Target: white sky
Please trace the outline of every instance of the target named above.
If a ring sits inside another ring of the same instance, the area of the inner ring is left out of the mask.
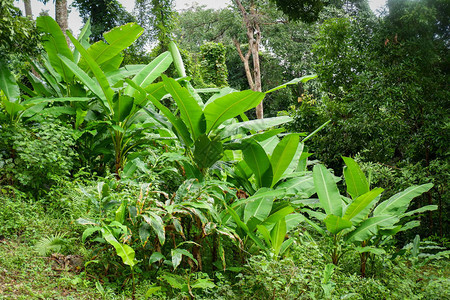
[[[205,5],[209,8],[217,9],[225,7],[230,4],[231,0],[195,0],[175,0],[175,5],[177,10],[181,10],[188,7],[193,3],[197,3],[200,5]],[[37,0],[31,0],[32,9],[33,13],[33,17],[36,18],[42,10],[46,10],[50,16],[55,17],[54,5],[54,1],[48,1],[46,5],[41,2]],[[68,6],[71,10],[69,14],[69,28],[74,32],[75,36],[79,33],[79,31],[82,25],[82,21],[76,9],[71,7],[72,0],[68,0]],[[369,0],[370,7],[374,12],[386,4],[386,0]],[[131,12],[134,7],[135,0],[118,0],[127,10]],[[24,5],[23,0],[16,0],[14,5],[21,9],[24,15]]]

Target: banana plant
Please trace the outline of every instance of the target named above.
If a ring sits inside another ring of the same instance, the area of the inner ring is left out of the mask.
[[[315,165],[313,171],[314,183],[321,207],[326,214],[315,214],[322,220],[333,239],[333,246],[331,257],[333,264],[337,265],[341,257],[344,253],[341,248],[343,243],[348,245],[353,244],[357,245],[356,250],[361,253],[362,261],[361,271],[364,276],[365,264],[368,253],[378,254],[384,251],[375,247],[382,237],[395,234],[405,226],[405,230],[410,228],[411,224],[401,225],[401,219],[423,211],[437,209],[434,205],[408,212],[406,211],[412,199],[429,190],[433,184],[425,184],[418,186],[413,186],[401,192],[378,204],[383,188],[370,189],[367,179],[357,163],[352,158],[342,157],[345,163],[344,174],[347,191],[350,198],[345,197],[340,194],[332,174],[322,165]]]
[[[265,93],[248,90],[239,92],[229,88],[221,89],[204,103],[194,88],[185,80],[177,81],[162,75],[163,82],[146,91],[155,90],[164,91],[168,93],[177,105],[177,110],[175,114],[149,93],[148,97],[155,107],[159,110],[160,114],[147,109],[147,112],[160,122],[162,126],[172,130],[186,150],[187,156],[191,158],[193,167],[199,172],[192,172],[200,180],[210,167],[224,156],[225,152],[224,143],[230,141],[232,137],[244,133],[245,135],[256,130],[262,130],[291,121],[289,117],[270,118],[265,120],[249,121],[245,116],[245,112],[257,106],[265,98]],[[176,46],[172,41],[169,46],[176,68],[182,79],[186,76],[183,63]],[[316,76],[306,76],[269,91],[274,91],[287,85],[310,80]],[[239,116],[245,121],[239,122],[235,120]],[[160,113],[164,116],[162,119]]]

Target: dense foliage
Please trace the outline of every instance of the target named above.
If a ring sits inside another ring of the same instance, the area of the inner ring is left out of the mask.
[[[314,23],[293,22],[269,1],[235,1],[235,7],[214,11],[195,6],[179,14],[177,29],[171,1],[138,1],[135,12],[138,22],[111,28],[99,28],[121,15],[107,16],[108,22],[99,21],[86,10],[86,22],[78,37],[62,32],[57,22],[45,15],[28,25],[40,35],[43,52],[37,60],[27,53],[33,72],[23,73],[11,63],[24,57],[7,56],[0,69],[0,295],[10,298],[40,296],[45,298],[162,299],[448,299],[448,241],[446,232],[448,199],[448,91],[446,84],[448,69],[446,19],[439,9],[446,6],[439,1],[390,0],[388,13],[381,17],[374,16],[363,2],[291,2],[304,5],[304,14],[313,9]],[[255,45],[245,39],[253,35],[262,47],[244,72],[242,54]],[[264,93],[249,86],[247,70],[258,65]],[[264,100],[267,105],[266,119],[254,119],[254,109]],[[252,25],[262,32],[245,33]],[[279,7],[289,8],[284,1],[275,1]]]

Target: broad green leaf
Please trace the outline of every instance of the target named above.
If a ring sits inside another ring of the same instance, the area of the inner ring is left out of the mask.
[[[57,79],[51,74],[46,70],[45,70],[39,65],[32,60],[30,62],[33,67],[35,70],[41,77],[54,91],[57,95],[59,97],[63,97],[60,86],[57,82]]]
[[[410,211],[407,212],[401,215],[400,218],[401,218],[413,215],[419,213],[424,213],[422,212],[437,210],[438,208],[438,206],[436,205],[427,205],[420,208]]]
[[[267,218],[271,211],[274,199],[269,197],[259,197],[261,198],[256,198],[256,199],[247,203],[244,210],[244,222],[247,223],[251,217],[253,217],[257,219],[261,222],[265,220]]]
[[[172,62],[172,58],[169,52],[164,52],[156,58],[146,66],[138,73],[133,77],[132,81],[136,83],[139,86],[145,88],[148,86],[168,68]],[[124,93],[133,97],[134,91],[133,87],[129,86],[125,89]]]
[[[290,178],[288,179],[284,182],[278,185],[277,188],[285,188],[287,193],[290,194],[296,194],[301,193],[305,194],[306,197],[310,197],[316,192],[314,184],[313,176],[310,174],[308,174],[303,176]]]
[[[387,228],[392,226],[400,220],[396,216],[388,215],[379,215],[370,218],[364,221],[353,231],[348,234],[346,238],[347,242],[352,243],[352,242],[363,241],[368,239],[377,234],[380,228]]]
[[[372,190],[363,194],[358,197],[347,207],[343,218],[353,222],[355,224],[359,223],[363,219],[369,214],[372,204],[373,200],[379,196],[383,192],[383,188],[376,188]],[[359,213],[363,212],[363,214]]]
[[[68,30],[66,33],[74,45],[86,61],[89,67],[92,71],[98,82],[109,104],[110,109],[112,106],[112,100],[114,92],[111,88],[107,79],[105,75],[98,64],[94,60],[90,55],[84,48],[72,35]]]
[[[16,116],[16,114],[26,109],[25,108],[25,107],[18,103],[14,102],[10,102],[6,99],[5,98],[2,102],[4,106],[6,111],[10,116],[10,118],[14,119]]]
[[[313,176],[315,188],[321,204],[327,215],[342,216],[342,202],[340,194],[336,184],[331,173],[322,165],[315,165],[313,169]]]
[[[108,32],[104,33],[103,35],[108,44],[102,41],[100,41],[94,44],[87,50],[90,56],[99,66],[105,63],[114,58],[121,53],[121,51],[133,44],[136,40],[143,32],[143,28],[135,23],[129,23],[124,25],[120,26],[114,28]],[[80,64],[84,65],[84,62],[80,62]],[[83,54],[82,55],[84,59],[86,59]],[[89,62],[86,62],[89,66]]]
[[[207,289],[211,289],[216,287],[216,286],[211,280],[213,279],[206,279],[203,278],[195,280],[192,284],[191,287],[192,288]]]
[[[352,226],[352,222],[338,216],[332,215],[328,215],[324,220],[325,225],[326,223],[327,230],[333,234],[337,234],[341,231],[347,228],[351,228]]]
[[[246,234],[251,238],[260,249],[267,250],[267,247],[265,247],[263,241],[260,240],[254,233],[250,231],[245,223],[241,221],[238,215],[231,207],[227,207],[227,209],[229,213],[238,226],[243,229]]]
[[[91,34],[91,30],[90,19],[88,19],[82,29],[78,37],[78,40],[82,46],[86,49],[90,48],[89,38]],[[75,48],[73,51],[73,60],[77,65],[80,59],[80,55],[79,51]]]
[[[224,126],[223,130],[220,132],[220,136],[223,138],[229,137],[233,135],[238,134],[240,129],[245,129],[251,131],[260,131],[265,130],[269,128],[287,123],[292,121],[292,118],[287,116],[283,116],[279,117],[259,119],[244,122],[240,122]]]
[[[64,35],[56,21],[52,18],[48,16],[41,16],[36,19],[36,25],[39,31],[45,34],[43,37],[43,42],[44,48],[47,53],[51,64],[56,71],[64,78],[65,82],[69,82],[73,79],[73,74],[71,70],[64,64],[60,61],[60,56],[63,56],[72,61],[74,60],[72,52],[68,46],[66,39]]]
[[[70,68],[80,81],[99,98],[104,104],[105,108],[109,109],[108,105],[107,107],[106,97],[102,90],[96,81],[89,76],[74,63],[66,58],[62,56],[60,56],[61,61]]]
[[[342,157],[346,165],[344,169],[345,183],[346,181],[348,195],[349,193],[353,200],[369,191],[369,185],[366,178],[364,174],[357,163],[353,159],[349,157]]]
[[[145,294],[145,299],[147,299],[152,295],[162,289],[162,287],[160,286],[156,286],[154,285],[150,287]]]
[[[304,83],[312,79],[318,78],[317,77],[317,75],[313,74],[315,75],[308,75],[298,78],[296,78],[282,85],[276,87],[270,90],[265,92],[267,94],[286,87],[289,85],[297,84],[300,82]]]
[[[187,127],[190,131],[194,140],[196,140],[200,135],[204,133],[204,118],[203,113],[201,108],[196,101],[188,91],[188,90],[180,86],[175,80],[164,75],[162,75],[163,80],[166,90],[170,93],[172,97],[175,101],[180,111],[181,118]]]
[[[107,226],[102,228],[102,234],[104,239],[116,249],[117,255],[121,257],[123,261],[124,264],[129,265],[132,269],[137,262],[135,258],[135,251],[129,246],[125,244],[118,242],[112,233],[111,229]]]
[[[182,258],[183,254],[184,255],[190,258],[197,264],[198,264],[197,260],[195,259],[191,253],[184,249],[178,248],[176,249],[172,249],[171,252],[172,258],[172,262],[174,270],[178,267],[181,262]]]
[[[46,98],[39,97],[35,98],[32,98],[28,100],[22,102],[22,104],[27,105],[34,105],[42,103],[64,102],[86,102],[92,99],[93,98],[83,97],[72,97],[52,98]]]
[[[401,192],[396,194],[378,205],[375,209],[373,213],[374,216],[389,214],[400,215],[404,213],[407,209],[412,199],[420,195],[425,192],[429,191],[433,186],[433,184],[429,183],[418,186],[412,186]]]
[[[221,158],[223,154],[223,150],[222,143],[216,140],[210,140],[204,133],[196,140],[194,144],[195,148],[193,153],[195,162],[200,169],[205,169],[210,167]]]
[[[191,138],[190,134],[186,125],[183,121],[173,115],[171,111],[159,102],[156,98],[149,94],[148,97],[151,102],[163,113],[170,122],[174,128],[175,132],[184,143],[184,144],[188,146],[192,146],[193,142]]]
[[[149,265],[153,264],[154,263],[163,259],[165,259],[164,255],[160,254],[162,253],[157,252],[153,252],[149,259]]]
[[[165,239],[165,227],[161,217],[154,213],[150,211],[149,211],[145,213],[149,215],[142,215],[142,218],[143,216],[145,222],[149,224],[156,233],[158,237],[159,241],[161,245],[164,245]]]
[[[250,142],[243,150],[244,159],[247,164],[252,170],[255,175],[256,183],[258,188],[263,187],[271,187],[273,175],[272,170],[271,163],[264,150],[257,142]]]
[[[275,148],[270,159],[273,173],[273,178],[271,187],[273,187],[283,175],[286,170],[291,163],[297,151],[299,144],[299,138],[298,134],[291,134],[284,137],[278,144]]]
[[[294,213],[287,215],[285,218],[286,224],[286,228],[287,232],[297,227],[299,223],[306,221],[306,217],[299,213]]]
[[[94,233],[99,231],[100,233],[101,231],[101,227],[95,226],[93,227],[89,227],[86,229],[84,231],[82,235],[82,243],[85,243],[86,239]]]
[[[257,230],[260,232],[267,244],[267,245],[271,247],[272,245],[270,234],[269,230],[263,225],[257,225]]]
[[[129,200],[126,199],[122,200],[121,204],[117,210],[115,216],[115,221],[119,222],[119,223],[123,224],[126,218],[127,209],[128,205],[128,201]]]
[[[133,107],[134,101],[135,100],[131,97],[126,95],[120,95],[116,93],[113,98],[113,110],[114,114],[113,116],[113,120],[117,122],[122,122],[127,118],[128,118]]]
[[[123,67],[109,72],[105,72],[105,76],[107,77],[108,81],[110,84],[110,86],[115,86],[118,82],[122,81],[131,76],[135,75],[142,70],[145,66],[141,65],[127,65]]]
[[[264,97],[264,93],[256,92],[249,90],[245,91],[228,94],[222,97],[216,99],[210,103],[204,108],[204,112],[207,126],[205,131],[208,133],[216,128],[225,121],[229,119],[233,118],[250,109],[255,107],[262,101]]]
[[[272,246],[275,255],[278,255],[285,238],[287,232],[286,229],[286,224],[285,219],[280,219],[275,225],[271,232],[271,236]]]
[[[290,214],[294,212],[294,208],[291,207],[291,206],[287,206],[271,214],[270,215],[270,216],[265,219],[262,225],[267,226],[271,224],[275,224],[276,223],[280,220],[284,218]]]

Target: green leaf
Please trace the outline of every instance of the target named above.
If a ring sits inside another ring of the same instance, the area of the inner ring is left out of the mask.
[[[355,250],[359,253],[366,253],[368,252],[373,254],[378,255],[386,254],[386,251],[384,249],[372,247],[373,246],[367,246],[363,247],[359,246],[360,247],[355,247]]]
[[[115,216],[115,221],[119,222],[119,223],[123,224],[126,218],[126,214],[128,205],[128,201],[129,200],[126,199],[122,200],[121,204],[117,210]]]
[[[210,167],[216,162],[223,156],[223,150],[222,143],[218,141],[214,140],[210,140],[204,133],[196,140],[194,145],[195,147],[193,154],[195,163],[201,168],[199,169],[205,169]]]
[[[372,206],[373,200],[379,196],[383,192],[383,188],[376,188],[372,190],[363,194],[358,197],[347,207],[343,218],[352,221],[356,224],[363,220],[369,213]]]
[[[188,90],[180,86],[175,80],[164,75],[162,75],[163,80],[166,90],[170,93],[172,97],[175,101],[180,111],[181,118],[187,127],[190,131],[194,140],[196,140],[200,135],[204,133],[204,118],[203,113],[201,108],[196,101],[188,91]]]
[[[109,104],[110,109],[112,106],[112,99],[114,95],[114,91],[112,90],[106,77],[100,67],[91,56],[84,48],[72,35],[68,30],[67,34],[70,39],[75,47],[86,61],[88,65],[92,71],[98,82]]]
[[[256,183],[258,188],[263,187],[271,187],[273,175],[270,161],[261,145],[256,142],[252,141],[243,149],[244,159],[247,164],[252,170],[255,175]]]
[[[424,213],[422,212],[437,210],[438,208],[438,206],[436,205],[427,205],[420,208],[410,211],[407,212],[401,215],[400,218],[411,216],[411,215],[419,213]]]
[[[169,67],[172,62],[172,58],[169,52],[165,52],[161,54],[146,66],[138,73],[134,77],[132,80],[134,82],[139,86],[145,88],[147,87]],[[130,96],[133,96],[134,92],[132,87],[128,86],[125,90],[124,93]]]
[[[269,230],[263,225],[257,225],[257,229],[261,234],[266,242],[268,246],[272,247],[272,244]]]
[[[271,232],[271,236],[272,246],[275,255],[278,255],[285,238],[287,232],[285,219],[280,219],[275,225]]]
[[[88,19],[82,29],[78,37],[78,40],[82,46],[86,49],[90,48],[89,38],[91,34],[91,30],[90,19]],[[75,48],[73,51],[73,60],[77,65],[80,59],[80,55],[79,51]]]
[[[217,286],[210,280],[212,279],[206,279],[202,278],[194,281],[191,286],[192,289],[196,288],[205,289],[211,288],[215,288]]]
[[[198,264],[197,260],[195,259],[191,253],[184,249],[178,248],[176,249],[172,249],[171,252],[172,258],[172,262],[174,270],[178,267],[181,262],[182,258],[183,254],[184,255],[190,258],[197,264]]]
[[[262,222],[263,221],[268,217],[272,208],[273,202],[274,199],[270,197],[259,197],[247,203],[244,210],[244,222],[247,223],[250,219],[252,216]]]
[[[136,40],[144,31],[142,27],[135,23],[129,23],[124,25],[116,27],[105,33],[103,35],[108,44],[107,44],[102,41],[97,42],[88,49],[89,54],[95,62],[99,65],[103,64],[117,56],[123,50],[133,44]]]
[[[284,182],[278,185],[277,188],[284,188],[288,194],[299,194],[304,193],[306,197],[310,197],[316,192],[314,184],[313,176],[311,174],[307,174],[307,175],[296,177],[290,178],[288,179]]]
[[[265,92],[267,94],[286,87],[289,85],[297,84],[300,82],[304,83],[312,79],[318,78],[316,77],[318,76],[314,74],[312,75],[308,75],[298,78],[296,78],[282,85],[276,87],[270,90]]]
[[[181,138],[185,145],[190,146],[192,146],[193,142],[191,138],[190,134],[184,122],[173,115],[171,111],[159,102],[156,98],[149,94],[148,97],[153,104],[163,113],[170,122],[175,129],[174,132],[176,134]],[[147,109],[146,111],[149,113]]]
[[[273,152],[270,160],[273,172],[273,178],[271,187],[273,187],[283,175],[286,170],[291,163],[297,151],[299,144],[299,138],[298,134],[291,134],[286,136],[278,143]]]
[[[69,68],[70,68],[80,81],[90,90],[100,99],[104,101],[106,101],[106,97],[101,88],[96,81],[89,76],[74,63],[66,58],[62,56],[60,56],[61,61]],[[109,109],[109,108],[106,104],[106,102],[104,102],[106,108]]]
[[[229,137],[233,135],[238,134],[240,129],[245,129],[249,131],[262,131],[270,128],[276,126],[284,124],[293,120],[291,117],[285,116],[278,117],[259,119],[231,124],[224,127],[222,131],[220,132],[220,136],[223,138]]]
[[[332,215],[328,215],[324,220],[325,225],[326,223],[327,230],[333,234],[337,234],[341,231],[347,228],[351,228],[352,226],[352,222],[338,216]]]
[[[387,228],[392,226],[400,220],[396,216],[388,215],[380,215],[378,216],[372,217],[364,221],[353,231],[348,234],[346,238],[347,242],[351,243],[353,242],[366,240],[370,238],[378,233],[379,228]]]
[[[45,34],[43,38],[43,44],[46,51],[49,57],[50,63],[55,70],[63,77],[65,82],[69,82],[73,79],[73,74],[71,70],[65,65],[60,61],[60,56],[65,56],[68,60],[73,61],[73,55],[68,45],[65,37],[59,26],[56,21],[52,18],[48,16],[41,16],[36,19],[36,25],[38,30]]]
[[[150,287],[145,294],[145,299],[147,299],[152,295],[157,292],[161,290],[163,288],[160,286],[156,286],[154,285]]]
[[[113,120],[117,122],[122,122],[127,118],[129,117],[132,109],[133,108],[134,100],[132,97],[125,95],[120,95],[116,93],[114,96],[113,101],[113,112],[114,110]]]
[[[315,165],[313,169],[313,175],[314,183],[319,200],[321,204],[327,215],[342,216],[342,202],[340,194],[336,184],[331,173],[322,165]]]
[[[429,191],[433,186],[432,182],[427,184],[425,184],[418,186],[412,186],[401,192],[396,194],[378,205],[375,209],[373,213],[374,216],[388,214],[402,215],[407,209],[411,200],[425,192]]]
[[[254,233],[250,231],[245,223],[241,221],[238,215],[231,207],[227,207],[227,209],[229,213],[232,217],[238,226],[243,229],[246,234],[251,238],[260,249],[267,250],[267,247],[265,247],[263,241],[260,240]]]
[[[102,232],[101,231],[101,227],[96,226],[94,227],[89,227],[85,230],[84,231],[82,235],[82,243],[85,243],[86,239],[94,233],[98,231]]]
[[[216,99],[207,105],[204,109],[204,113],[206,121],[206,131],[208,134],[217,127],[225,121],[229,119],[233,118],[248,110],[257,106],[263,99],[265,95],[264,93],[256,92],[249,90],[245,91],[228,94],[222,97]]]
[[[0,90],[3,90],[3,92],[7,98],[11,103],[17,101],[20,95],[20,91],[15,79],[13,75],[10,71],[5,62],[0,60]]]
[[[148,211],[145,213],[149,215],[143,215],[141,216],[145,219],[143,220],[148,223],[156,233],[158,237],[159,241],[161,245],[164,245],[165,239],[165,227],[163,221],[160,216],[150,211]]]
[[[153,252],[149,259],[149,265],[153,264],[154,263],[163,259],[165,259],[164,255],[160,254],[162,253],[157,252]]]
[[[354,200],[361,195],[366,194],[369,190],[369,185],[366,178],[364,174],[357,163],[353,159],[349,157],[342,157],[346,165],[344,169],[344,174],[347,187],[347,191]]]
[[[277,223],[280,220],[284,218],[290,214],[294,212],[294,208],[291,207],[291,206],[287,206],[271,214],[270,215],[270,216],[265,219],[262,225],[266,226]]]
[[[132,269],[137,262],[135,258],[135,251],[129,246],[125,244],[121,243],[118,242],[112,233],[111,229],[106,226],[101,229],[103,237],[106,241],[114,247],[116,251],[118,256],[122,258],[124,264],[129,265]]]

